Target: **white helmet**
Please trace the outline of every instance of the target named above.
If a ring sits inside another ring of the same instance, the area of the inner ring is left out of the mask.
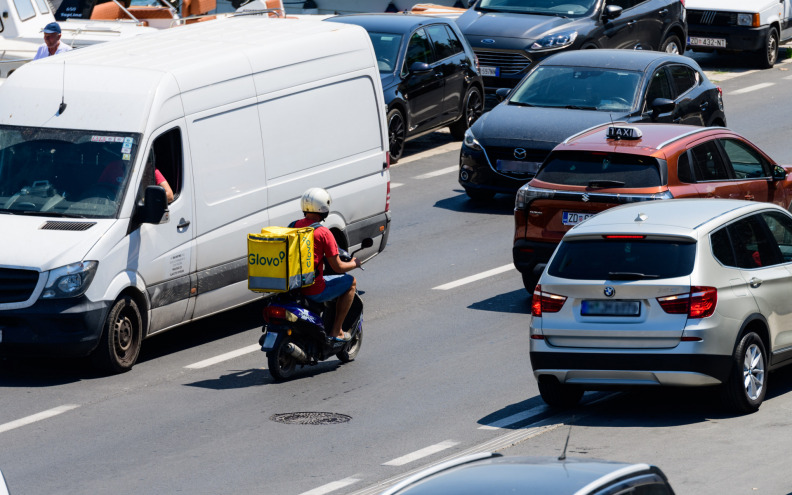
[[[304,212],[310,212],[325,215],[329,214],[332,200],[328,192],[322,188],[311,188],[304,192],[301,198],[301,210]]]

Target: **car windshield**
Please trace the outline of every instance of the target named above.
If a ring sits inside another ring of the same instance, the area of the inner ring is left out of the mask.
[[[549,183],[596,188],[631,188],[658,187],[663,185],[661,166],[657,159],[645,156],[616,153],[575,151],[559,151],[551,154],[537,173],[536,179]]]
[[[0,214],[26,214],[69,217],[113,218],[117,215],[140,138],[140,134],[95,131],[51,129],[13,126],[0,126]]]
[[[391,73],[394,71],[402,38],[402,35],[398,34],[385,33],[369,32],[370,37],[374,48],[380,73]]]
[[[597,3],[597,0],[573,0],[569,1],[553,0],[482,0],[476,4],[475,9],[479,11],[502,12],[545,15],[568,16],[579,16],[584,15],[593,10]]]
[[[557,66],[540,66],[528,75],[509,98],[508,104],[526,105],[540,107],[552,107],[614,112],[627,112],[633,108],[642,74],[641,72],[596,68],[588,68]]]
[[[556,277],[579,280],[613,280],[666,279],[689,275],[693,269],[696,250],[696,244],[691,240],[664,240],[660,241],[648,240],[601,239],[597,240],[563,241],[558,247],[557,251],[548,269],[549,274]]]

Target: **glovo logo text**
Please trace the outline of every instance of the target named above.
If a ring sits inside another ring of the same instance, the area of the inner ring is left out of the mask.
[[[258,254],[254,253],[249,255],[249,264],[252,265],[275,266],[279,266],[281,262],[285,259],[286,253],[282,250],[277,257],[270,257],[262,256]]]

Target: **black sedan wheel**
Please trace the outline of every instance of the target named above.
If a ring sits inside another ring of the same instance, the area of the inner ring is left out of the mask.
[[[481,91],[476,86],[471,86],[467,91],[465,96],[463,108],[463,113],[461,117],[449,127],[452,137],[457,140],[463,139],[465,133],[470,126],[482,115],[484,107],[484,102]]]
[[[406,139],[406,123],[403,115],[401,111],[397,109],[393,109],[389,111],[387,118],[389,145],[390,163],[394,165],[402,156]]]

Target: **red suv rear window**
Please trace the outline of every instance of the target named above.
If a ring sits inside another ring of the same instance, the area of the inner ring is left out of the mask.
[[[619,187],[630,188],[657,187],[665,185],[663,179],[665,175],[662,171],[658,160],[652,157],[617,153],[607,153],[560,151],[551,154],[538,172],[536,178],[544,182],[559,184],[600,188],[615,188]]]

